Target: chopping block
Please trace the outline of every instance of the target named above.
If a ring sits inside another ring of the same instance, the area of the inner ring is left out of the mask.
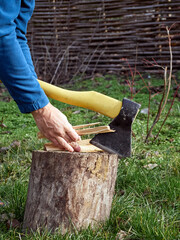
[[[30,177],[26,204],[23,225],[24,231],[49,230],[53,232],[60,229],[61,233],[64,234],[68,231],[79,230],[89,226],[94,227],[99,223],[107,220],[110,214],[114,191],[118,165],[118,155],[103,152],[83,153],[60,151],[34,151],[33,153]]]

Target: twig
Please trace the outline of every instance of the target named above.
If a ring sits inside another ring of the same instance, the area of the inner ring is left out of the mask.
[[[92,75],[93,76],[96,70],[98,64],[100,60],[102,55],[104,54],[105,50],[103,50],[100,54],[96,62],[95,66],[93,70]]]
[[[50,82],[52,84],[54,80],[58,70],[62,62],[68,53],[70,48],[71,48],[74,43],[74,42],[69,46],[67,47],[60,60],[59,60],[56,68],[53,76]]]
[[[162,105],[165,97],[166,89],[166,85],[167,79],[166,81],[167,72],[166,74],[167,70],[167,66],[165,69],[164,78],[164,89],[162,97],[159,105],[158,110],[152,125],[148,133],[147,134],[145,141],[147,144],[148,140],[149,136],[150,136],[155,125],[156,125],[160,118],[162,111]]]
[[[167,82],[167,67],[163,68],[164,70],[164,88],[160,104],[159,105],[158,111],[155,118],[153,123],[148,133],[147,134],[145,141],[147,144],[148,140],[148,139],[151,134],[154,127],[159,120],[162,113],[167,103],[168,98],[171,86],[172,72],[172,63],[173,57],[172,52],[171,39],[168,27],[166,27],[168,38],[169,45],[170,59],[170,68],[169,72],[168,83]],[[153,141],[158,137],[160,132],[162,128],[161,126],[160,130],[156,136]],[[163,120],[163,126],[167,118],[166,117],[164,122]],[[166,87],[168,84],[167,93],[166,91]],[[157,63],[153,58],[153,60],[157,65]],[[169,113],[166,115],[168,118]],[[163,102],[164,100],[164,104]]]
[[[139,75],[146,87],[149,92],[151,91],[147,84],[146,83],[144,79],[140,73],[141,72],[137,71]]]
[[[129,83],[131,94],[131,99],[133,99],[133,89],[134,83],[134,79],[136,72],[132,73],[134,72],[133,71],[128,61],[126,61],[130,70],[131,77],[132,79],[131,83]],[[134,70],[136,71],[136,69]]]
[[[173,97],[173,99],[171,103],[171,105],[168,111],[168,113],[167,113],[165,118],[162,124],[161,125],[161,126],[156,136],[154,137],[153,142],[157,139],[166,121],[169,115],[175,100],[177,94],[180,87],[180,84],[179,84],[175,93]]]
[[[163,110],[166,105],[169,94],[170,89],[171,85],[172,73],[172,67],[173,57],[172,52],[171,39],[168,27],[166,27],[167,32],[168,36],[169,47],[170,55],[170,70],[168,80],[168,88],[166,96],[163,107],[162,108],[162,112]]]
[[[131,94],[131,99],[132,99],[134,98],[133,93],[134,82],[137,71],[136,67],[136,63],[134,68],[131,67],[127,59],[125,58],[120,59],[124,61],[127,63],[130,73],[131,77],[131,81],[130,81],[127,73],[127,79],[126,81],[129,87]],[[137,59],[137,47],[136,49],[136,61]]]
[[[134,95],[133,98],[142,91],[142,89],[146,88],[146,86],[144,86],[138,90]]]
[[[149,91],[149,99],[148,108],[148,112],[147,125],[147,135],[149,130],[149,125],[150,111],[151,97],[151,91]]]
[[[154,67],[159,67],[159,68],[162,68],[164,70],[164,67],[160,65],[155,60],[154,58],[151,59],[153,60],[154,63],[151,62],[148,60],[147,59],[143,59],[143,61],[146,65],[150,65]],[[154,63],[155,63],[155,64]]]

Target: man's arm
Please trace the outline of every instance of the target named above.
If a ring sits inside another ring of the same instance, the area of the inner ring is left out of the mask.
[[[22,0],[8,0],[1,0],[0,10],[1,14],[0,19],[0,78],[16,102],[19,108],[22,113],[28,113],[32,112],[34,118],[38,127],[42,132],[46,136],[55,144],[58,146],[64,146],[67,150],[72,151],[74,150],[79,151],[79,147],[76,145],[72,148],[68,142],[76,141],[80,138],[78,135],[69,123],[66,118],[59,110],[55,108],[50,104],[48,99],[44,92],[41,88],[37,80],[36,74],[33,74],[32,68],[29,66],[25,52],[21,45],[17,36],[17,31],[15,21],[20,11],[21,5],[26,6],[30,6],[24,3],[30,3],[30,1]],[[27,19],[26,16],[24,20],[28,21],[28,17]],[[23,44],[23,40],[21,37],[22,42]],[[26,32],[24,30],[24,35]]]
[[[71,125],[68,121],[65,115],[56,108],[49,103],[48,105],[41,109],[32,112],[32,114],[39,129],[43,134],[43,135],[56,145],[62,147],[71,152],[75,150],[76,151],[80,151],[80,148],[76,141],[80,140],[80,138]],[[73,140],[73,144],[67,144],[71,142],[72,142]]]

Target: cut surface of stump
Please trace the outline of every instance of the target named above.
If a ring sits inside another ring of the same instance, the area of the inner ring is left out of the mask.
[[[101,153],[82,153],[34,151],[33,154],[28,192],[24,216],[23,229],[26,229],[36,231],[38,228],[51,230],[53,231],[57,228],[61,228],[62,234],[73,229],[73,228],[80,229],[107,220],[110,214],[111,207],[117,173],[118,161],[118,156],[115,154]]]

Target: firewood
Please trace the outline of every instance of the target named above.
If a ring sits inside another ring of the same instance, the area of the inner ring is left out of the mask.
[[[102,152],[103,150],[91,144],[90,145],[90,141],[89,143],[90,139],[85,139],[87,140],[81,140],[77,142],[81,149],[80,153],[81,152]],[[66,151],[62,148],[60,148],[56,146],[55,147],[53,143],[47,143],[43,145],[45,146],[44,147],[46,151]]]
[[[101,124],[99,123],[101,122],[97,122],[93,123],[86,124],[78,125],[72,127],[76,130],[77,129],[78,129],[87,127],[97,125]]]
[[[111,127],[107,126],[100,126],[98,127],[90,128],[82,129],[75,131],[79,134],[78,135],[82,136],[85,135],[95,134],[102,133],[113,132],[115,131],[109,128]]]
[[[107,126],[101,126],[90,128],[79,129],[81,128],[94,125],[95,124],[84,124],[86,125],[81,125],[73,126],[73,127],[80,136],[94,134],[103,133],[112,132],[116,132],[113,130],[109,128],[111,127]],[[39,139],[46,138],[41,132],[37,132],[39,133],[37,135]]]

